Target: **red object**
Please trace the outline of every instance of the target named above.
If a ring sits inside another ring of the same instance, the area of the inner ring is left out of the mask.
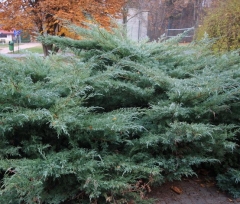
[[[6,34],[11,35],[13,34],[13,31],[9,31],[3,30],[0,29],[0,33],[2,34]]]

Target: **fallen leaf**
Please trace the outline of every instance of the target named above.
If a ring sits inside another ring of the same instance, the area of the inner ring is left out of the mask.
[[[175,186],[171,186],[171,191],[172,189],[175,193],[180,194],[182,193],[182,190],[179,188]]]
[[[199,179],[195,179],[197,180],[193,180],[197,182],[202,181]]]

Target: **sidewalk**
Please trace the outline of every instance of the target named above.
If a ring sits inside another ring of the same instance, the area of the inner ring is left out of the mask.
[[[23,44],[20,44],[19,46],[19,50],[26,49],[26,48],[30,48],[34,47],[41,46],[41,43],[27,43]],[[0,54],[11,54],[11,50],[10,52],[9,49],[8,45],[5,46],[8,46],[4,48],[0,48]],[[18,51],[18,45],[16,42],[14,45],[14,50],[16,54]]]
[[[155,204],[240,204],[240,198],[234,199],[229,195],[219,190],[216,186],[215,181],[210,178],[206,177],[202,177],[198,178],[197,177],[193,178],[186,178],[180,181],[168,182],[164,184],[159,187],[153,188],[151,192],[146,197],[155,199]]]

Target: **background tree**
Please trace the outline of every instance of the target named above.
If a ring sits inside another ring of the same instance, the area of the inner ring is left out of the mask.
[[[84,21],[89,20],[94,20],[98,22],[101,26],[106,27],[110,26],[111,17],[119,17],[120,11],[125,0],[109,0],[105,1],[101,0],[85,0],[81,1],[73,0],[69,1],[61,0],[9,0],[0,3],[0,25],[5,29],[11,30],[12,29],[21,29],[27,31],[32,34],[35,32],[41,33],[42,35],[47,34],[63,36],[67,36],[73,38],[77,37],[70,32],[66,28],[62,26],[60,19],[64,19],[79,25],[82,25]],[[52,50],[52,45],[47,46],[43,44],[44,52],[47,56],[48,50]]]
[[[134,8],[138,10],[138,13],[144,12],[148,12],[148,35],[151,40],[158,40],[159,37],[166,32],[166,29],[177,28],[188,28],[193,27],[197,27],[203,13],[205,7],[209,6],[211,0],[128,0],[125,7],[128,8]],[[179,33],[173,33],[174,36]],[[127,17],[124,21],[126,22]]]
[[[205,32],[207,33],[210,38],[215,38],[216,40],[213,45],[213,49],[219,51],[227,51],[236,49],[240,48],[240,0],[217,0],[213,2],[212,7],[208,9],[206,17],[204,18],[203,25],[198,29],[197,38],[198,39],[202,38]]]

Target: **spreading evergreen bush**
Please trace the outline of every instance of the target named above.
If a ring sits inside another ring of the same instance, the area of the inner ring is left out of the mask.
[[[118,30],[107,31],[92,24],[90,29],[71,27],[84,38],[79,41],[66,38],[50,37],[42,39],[43,43],[54,43],[63,50],[70,49],[77,55],[52,55],[44,59],[34,55],[20,61],[0,56],[0,163],[0,176],[1,182],[0,203],[132,203],[150,203],[143,196],[155,185],[159,185],[167,181],[179,180],[184,176],[196,175],[195,171],[198,167],[211,168],[218,176],[219,185],[225,190],[230,190],[235,196],[239,196],[240,164],[239,136],[240,106],[239,102],[240,92],[240,59],[237,52],[226,53],[220,56],[213,55],[204,41],[185,47],[178,46],[175,39],[160,43],[154,42],[132,42]],[[229,174],[234,176],[229,179]]]

